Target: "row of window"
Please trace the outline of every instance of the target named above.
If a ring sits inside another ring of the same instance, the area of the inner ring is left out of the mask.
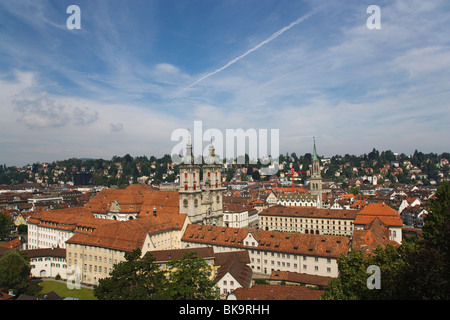
[[[113,264],[113,262],[112,258],[103,258],[103,260],[100,256],[98,260],[97,261],[97,256],[95,256],[94,262],[97,262],[102,263],[102,260],[104,264],[105,263]],[[76,265],[78,261],[76,257],[74,257],[73,262]],[[68,262],[69,265],[72,264],[72,259],[70,258],[69,257]],[[116,264],[118,263],[117,259],[114,259],[114,264]],[[90,255],[89,257],[89,261],[92,261],[92,257]],[[80,257],[83,261],[83,257],[81,254]],[[87,260],[86,256],[85,255],[84,260]]]
[[[303,261],[308,261],[308,256],[306,255],[301,255],[285,253],[278,253],[270,252],[270,257],[275,257],[283,259],[291,259],[295,261],[296,260],[300,260],[301,257]],[[262,251],[265,257],[269,255],[268,251],[251,250],[250,249],[250,253],[259,255]],[[309,256],[310,258],[314,258],[314,262],[319,262],[319,257],[315,256]],[[331,263],[331,258],[327,258],[327,263]],[[258,259],[257,262],[260,262],[260,259]],[[253,259],[252,257],[252,261],[254,261]]]
[[[316,207],[317,205],[318,204],[314,202],[308,203],[301,203],[293,202],[295,203],[289,202],[280,202],[278,203],[284,206],[292,206],[309,207]]]
[[[267,221],[293,222],[293,219],[297,222],[299,221],[301,223],[303,222],[303,218],[285,218],[259,216],[262,223],[264,221],[268,222]],[[347,221],[350,226],[354,223],[352,221],[342,220],[322,219],[320,219],[320,224],[324,224],[326,220],[326,224],[330,224],[330,221],[332,221],[332,224],[336,224],[341,225],[341,221],[343,225],[347,225]],[[309,219],[309,223],[314,223],[314,219]],[[319,220],[315,218],[315,224],[319,224]],[[308,223],[308,219],[305,219],[304,223]]]
[[[50,258],[51,257],[46,257],[44,258],[41,257],[37,258],[31,258],[30,261],[33,262],[51,261],[65,262],[65,258],[56,257]]]
[[[276,271],[274,270],[280,271],[280,269],[271,268],[270,271],[270,273],[269,272],[267,267],[264,267],[263,270],[264,274],[270,274],[271,272]],[[319,270],[319,266],[314,266],[314,272],[319,273],[320,269]],[[303,272],[306,273],[304,272],[308,271],[307,265],[303,265]],[[332,269],[329,267],[326,268],[326,273],[331,273]],[[257,265],[256,269],[259,273],[261,271],[261,267]],[[294,269],[297,269],[297,265],[295,263]],[[255,270],[254,266],[251,266],[253,270],[254,268]]]
[[[79,248],[96,252],[96,251],[101,252],[101,251],[109,253],[114,253],[123,255],[123,252],[121,251],[116,250],[107,248],[93,246],[89,246],[80,244],[74,244],[68,243],[68,248]],[[70,252],[69,253],[70,255]]]
[[[56,263],[51,263],[51,267],[61,268],[61,266],[64,270],[65,269],[67,268],[66,264],[61,264],[61,265],[57,263],[55,264]],[[36,266],[32,264],[30,265],[31,269],[35,269],[36,267]]]
[[[322,231],[327,230],[331,230],[335,231],[336,230],[343,231],[347,231],[347,227],[346,226],[341,229],[341,226],[339,226],[338,225],[337,230],[335,226],[332,226],[332,228],[328,227],[326,227],[322,225],[321,228]],[[279,227],[292,228],[298,228],[298,225],[296,224],[289,224],[289,227],[287,223],[284,226],[281,222],[279,226]],[[308,230],[308,228],[315,229],[318,231],[318,228],[314,227],[316,226],[310,225],[311,226],[305,225],[303,228],[303,225],[300,225],[300,229],[303,229]],[[278,227],[278,224],[276,223],[272,224],[271,222],[270,224],[270,227]],[[264,226],[268,227],[269,225],[269,224],[267,225],[262,225],[264,228]],[[353,228],[349,227],[349,231],[353,230],[351,229]]]
[[[94,256],[85,254],[81,254],[80,253],[79,258],[86,260],[88,260],[88,256],[89,257],[89,261],[102,262],[107,263],[109,258],[109,261],[110,265],[112,262],[112,258],[110,257]],[[75,253],[74,252],[73,257],[76,264],[76,258],[78,258],[77,253]],[[71,252],[68,252],[68,257],[71,258],[72,254]],[[114,263],[117,263],[117,259],[114,259]]]

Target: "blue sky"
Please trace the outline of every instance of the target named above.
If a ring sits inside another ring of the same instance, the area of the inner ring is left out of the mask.
[[[293,152],[300,154],[312,151],[312,137],[316,137],[318,153],[325,156],[368,153],[374,148],[409,154],[416,150],[440,153],[449,151],[450,93],[450,4],[447,0],[361,1],[232,0],[140,0],[79,1],[1,0],[0,8],[0,163],[19,165],[78,157],[101,157],[108,160],[115,155],[161,155],[170,153],[176,142],[171,141],[171,133],[178,128],[192,128],[195,121],[202,121],[203,129],[216,128],[225,133],[225,129],[280,129],[280,153]],[[69,30],[66,25],[67,6],[79,5],[81,13],[81,29]],[[369,30],[366,25],[368,5],[380,6],[381,29]]]

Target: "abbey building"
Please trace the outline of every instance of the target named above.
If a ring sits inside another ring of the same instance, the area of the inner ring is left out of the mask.
[[[215,155],[215,151],[212,142],[209,148],[209,155],[203,160],[203,165],[195,164],[192,149],[192,145],[189,141],[186,147],[186,154],[183,158],[180,167],[179,204],[181,214],[186,214],[193,224],[213,225],[222,226],[223,222],[223,191],[226,188],[221,187],[222,175],[222,165],[219,158]]]

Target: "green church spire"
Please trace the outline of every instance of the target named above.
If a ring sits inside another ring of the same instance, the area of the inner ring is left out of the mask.
[[[315,161],[319,160],[318,159],[318,156],[316,151],[315,138],[316,137],[313,137],[314,141],[313,156],[312,160]]]

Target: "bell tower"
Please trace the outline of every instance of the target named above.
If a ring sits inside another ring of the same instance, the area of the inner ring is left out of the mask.
[[[316,151],[315,138],[314,141],[312,160],[311,173],[310,184],[310,194],[312,195],[316,195],[317,197],[317,208],[321,208],[322,206],[322,180],[320,168],[320,161]]]
[[[222,170],[222,165],[219,158],[215,154],[215,150],[211,140],[209,148],[209,154],[204,160],[205,165],[203,167],[203,176],[205,196],[208,200],[206,208],[205,224],[212,225],[222,225],[223,219],[223,189],[221,185],[222,177],[221,178]]]
[[[194,158],[192,150],[192,145],[189,138],[186,148],[186,154],[182,159],[180,167],[179,203],[180,213],[187,214],[192,224],[201,223],[202,221],[202,192],[200,182],[200,166],[194,163]]]

